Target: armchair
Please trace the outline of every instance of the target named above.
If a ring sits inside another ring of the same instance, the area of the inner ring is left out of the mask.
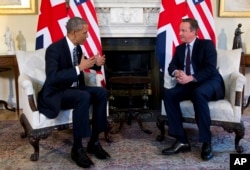
[[[209,102],[209,106],[211,117],[211,125],[223,127],[226,131],[231,133],[234,132],[236,136],[235,137],[235,148],[238,153],[243,153],[243,147],[239,145],[239,141],[244,137],[245,130],[243,122],[241,121],[242,109],[242,94],[246,80],[246,79],[239,71],[242,49],[228,50],[221,50],[217,49],[217,64],[219,71],[223,78],[225,86],[225,98],[221,100]],[[191,123],[195,123],[193,106],[191,101],[182,101],[180,104],[183,118],[183,122]],[[160,130],[161,134],[157,136],[157,141],[162,141],[165,136],[165,127],[164,127],[167,122],[167,114],[165,111],[163,101],[162,103],[162,114],[157,119],[157,126]],[[168,75],[165,75],[164,80],[164,88],[172,88],[176,83],[174,79]]]
[[[50,119],[45,116],[38,111],[37,106],[37,96],[38,92],[41,88],[44,82],[46,77],[45,72],[45,53],[46,49],[41,49],[29,52],[21,51],[16,51],[16,55],[20,74],[18,80],[20,92],[20,103],[22,110],[20,117],[20,122],[25,131],[21,135],[22,138],[28,137],[29,142],[34,147],[34,152],[29,159],[32,161],[37,161],[39,158],[39,143],[40,139],[45,139],[51,134],[53,130],[61,130],[69,128],[72,128],[72,109],[66,110],[61,110],[58,116],[54,119]],[[107,132],[105,132],[105,137],[106,141],[110,142],[111,140]]]

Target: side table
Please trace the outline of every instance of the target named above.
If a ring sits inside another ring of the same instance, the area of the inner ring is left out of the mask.
[[[15,55],[0,54],[0,69],[12,68],[14,72],[15,87],[16,95],[16,108],[8,108],[8,105],[6,101],[2,100],[0,100],[0,103],[5,104],[3,105],[7,108],[6,109],[13,111],[17,111],[17,112],[19,116],[19,98],[18,83],[18,79],[19,73],[16,57]]]

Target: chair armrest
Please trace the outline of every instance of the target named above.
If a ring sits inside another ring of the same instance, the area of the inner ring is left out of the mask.
[[[168,89],[173,88],[176,84],[177,83],[175,78],[170,76],[168,73],[165,73],[164,78],[164,87]]]
[[[242,92],[246,82],[246,78],[242,73],[238,72],[235,72],[231,73],[231,74],[229,79],[230,83],[234,83],[229,85],[231,85],[231,90],[238,91]]]
[[[31,78],[25,74],[21,74],[20,76],[19,74],[18,80],[19,86],[20,86],[23,91],[24,89],[24,91],[26,95],[30,95],[34,94],[33,86]]]
[[[230,101],[233,107],[234,106],[241,106],[242,102],[242,94],[246,81],[246,79],[244,75],[239,72],[235,72],[231,73],[231,74],[229,78],[229,83],[230,89],[229,87],[230,92],[229,97],[230,95]]]
[[[22,101],[24,102],[24,106],[26,100],[29,106],[32,111],[37,111],[36,100],[36,96],[37,92],[40,87],[40,85],[34,81],[28,76],[25,74],[21,74],[18,79],[18,81],[20,88]],[[26,106],[23,107],[27,107],[27,104]]]

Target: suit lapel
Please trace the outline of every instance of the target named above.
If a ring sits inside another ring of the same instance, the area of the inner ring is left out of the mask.
[[[181,47],[181,56],[184,56],[184,57],[181,57],[180,60],[182,66],[183,64],[183,68],[184,66],[185,61],[184,63],[185,58],[185,54],[186,45],[184,42]]]
[[[196,39],[193,46],[191,57],[192,66],[194,71],[196,70],[196,62],[194,62],[199,60],[197,59],[195,58],[200,56],[194,55],[198,53],[197,52],[199,44],[199,40],[197,37]]]
[[[71,63],[72,68],[73,66],[71,56],[70,50],[67,42],[66,37],[63,39],[63,53],[65,56],[65,60],[67,63]]]
[[[78,65],[80,63],[82,55],[82,50],[80,45],[78,45],[77,47],[77,51],[78,61]]]

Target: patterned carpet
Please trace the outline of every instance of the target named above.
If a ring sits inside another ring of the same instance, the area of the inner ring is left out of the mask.
[[[125,125],[120,133],[113,135],[114,142],[110,144],[106,143],[102,137],[101,142],[104,148],[111,154],[112,158],[105,161],[97,160],[94,156],[90,155],[91,159],[94,161],[95,165],[92,169],[113,170],[157,170],[165,169],[176,170],[210,170],[229,169],[229,159],[230,153],[235,153],[234,148],[234,134],[225,132],[221,127],[211,127],[213,136],[212,140],[214,153],[214,158],[209,161],[202,161],[200,158],[200,151],[201,145],[198,141],[197,136],[197,130],[196,125],[190,124],[185,124],[192,147],[192,152],[191,152],[168,156],[161,155],[161,150],[171,145],[174,139],[168,137],[162,142],[157,142],[155,139],[159,132],[159,131],[154,122],[146,122],[145,125],[154,132],[151,135],[141,132],[138,127],[137,123],[133,122],[131,126]],[[80,169],[70,158],[70,153],[72,142],[72,130],[54,132],[49,138],[40,142],[40,158],[36,163],[29,160],[31,152],[33,154],[33,149],[27,139],[21,139],[20,136],[22,129],[18,121],[0,121],[0,169],[7,170],[48,170]],[[244,116],[243,119],[246,130],[244,139],[241,140],[241,144],[244,148],[246,153],[250,153],[250,116]],[[87,139],[83,140],[83,144],[86,145]]]

